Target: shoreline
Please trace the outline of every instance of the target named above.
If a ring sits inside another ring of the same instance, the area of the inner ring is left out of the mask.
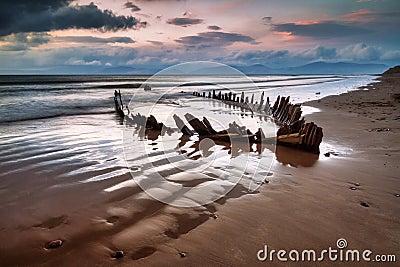
[[[147,197],[134,183],[129,174],[122,174],[114,179],[131,185],[113,193],[93,195],[98,203],[75,209],[73,198],[82,199],[82,195],[69,196],[60,189],[55,192],[59,201],[67,201],[70,213],[45,220],[29,218],[23,229],[27,236],[14,237],[0,248],[0,263],[6,265],[43,265],[76,266],[80,265],[117,266],[129,266],[136,264],[143,266],[174,266],[178,265],[195,266],[216,265],[239,266],[272,264],[257,260],[257,253],[265,245],[272,249],[313,249],[320,250],[335,246],[338,238],[345,238],[352,249],[370,249],[377,253],[397,254],[400,246],[400,199],[394,195],[400,192],[398,172],[400,159],[400,137],[399,102],[391,102],[390,94],[383,96],[382,91],[387,93],[399,84],[397,74],[380,78],[381,82],[371,84],[371,90],[358,90],[305,103],[322,111],[306,115],[307,120],[314,121],[325,129],[323,143],[352,148],[356,152],[336,151],[321,150],[320,156],[312,157],[309,153],[286,147],[277,147],[276,161],[268,178],[269,183],[259,188],[254,195],[237,186],[226,196],[212,204],[195,208],[174,208]],[[59,237],[66,242],[61,248],[50,250],[43,249],[44,243]],[[85,189],[90,194],[94,188],[110,187],[113,181],[105,180]],[[115,260],[109,255],[116,250],[123,250],[127,256]],[[364,262],[355,263],[337,262],[337,266],[365,266]],[[295,262],[275,262],[280,266],[300,266]],[[325,261],[317,265],[331,266],[333,262]],[[338,152],[338,155],[323,156],[327,152]],[[7,239],[7,233],[1,232],[2,241]],[[182,258],[178,252],[186,252],[186,257]],[[361,206],[361,202],[369,203],[369,207]],[[391,131],[369,130],[379,128]],[[356,105],[356,112],[349,112]],[[387,262],[386,266],[395,266]]]

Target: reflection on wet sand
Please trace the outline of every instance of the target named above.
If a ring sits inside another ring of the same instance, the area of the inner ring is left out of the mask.
[[[196,149],[192,152],[187,154],[189,159],[196,160],[202,157],[209,157],[214,151],[210,149],[214,146],[221,146],[223,150],[228,150],[228,154],[233,158],[238,156],[242,153],[247,153],[254,152],[261,156],[265,149],[275,153],[276,161],[282,164],[294,167],[310,167],[314,165],[320,157],[317,154],[299,150],[291,147],[268,144],[260,144],[262,143],[253,144],[242,142],[231,143],[217,140],[212,140],[208,138],[202,138],[194,142],[190,147]],[[182,136],[181,141],[178,145],[179,147],[183,147],[186,142],[190,140],[190,137]],[[192,155],[200,151],[200,154],[192,157]],[[185,150],[181,150],[182,154],[186,152]]]
[[[170,137],[172,133],[171,131],[167,131],[163,129],[159,130],[154,130],[146,128],[145,127],[141,125],[138,125],[134,127],[133,136],[137,136],[139,139],[140,140],[148,140],[155,141],[161,136],[165,136],[163,135],[168,134]]]
[[[202,157],[207,157],[214,153],[213,146],[219,146],[223,150],[227,150],[229,155],[233,158],[238,156],[242,153],[256,152],[260,156],[265,148],[262,143],[252,144],[246,142],[234,142],[232,143],[220,140],[213,140],[209,138],[205,137],[199,137],[199,140],[194,141],[190,148],[194,150],[188,154],[186,149],[183,149],[188,141],[192,141],[192,137],[186,135],[182,135],[179,140],[178,149],[179,147],[179,153],[186,155],[189,159],[196,160]]]
[[[277,145],[275,149],[276,160],[282,164],[285,165],[289,165],[295,167],[300,167],[298,166],[307,167],[311,167],[316,163],[319,158],[319,155],[317,154],[299,150],[291,147]]]
[[[221,140],[214,140],[206,137],[198,136],[191,136],[180,134],[180,136],[177,140],[176,151],[187,159],[194,160],[198,160],[201,158],[207,158],[216,151],[221,150],[226,150],[229,155],[233,158],[237,157],[242,153],[248,153],[253,152],[261,156],[265,149],[267,149],[271,152],[275,153],[276,159],[279,163],[296,167],[300,166],[305,167],[312,167],[320,157],[316,154],[298,150],[294,148],[285,146],[277,146],[273,144],[260,144],[262,143],[253,144],[246,142],[228,142]],[[141,125],[134,125],[133,137],[135,138],[135,135],[140,140],[163,141],[160,140],[165,134],[177,136],[177,133],[170,129],[153,130]],[[157,150],[157,143],[154,142],[150,144],[154,146],[153,150]],[[260,115],[259,118],[266,121],[269,118]]]

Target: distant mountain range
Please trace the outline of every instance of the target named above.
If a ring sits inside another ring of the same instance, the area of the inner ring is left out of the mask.
[[[236,66],[234,67],[246,74],[300,74],[380,74],[389,68],[387,65],[381,64],[366,64],[348,63],[340,62],[336,63],[318,62],[312,63],[295,67],[279,68],[270,68],[263,65],[259,64],[248,66]]]
[[[382,64],[363,64],[339,62],[337,63],[316,62],[295,67],[277,68],[271,68],[261,64],[256,64],[247,66],[237,65],[231,66],[248,75],[275,74],[286,74],[290,75],[301,74],[372,74],[380,74],[387,70],[389,66]],[[109,67],[95,71],[101,74],[155,74],[162,69],[151,68],[153,69],[145,68],[138,68],[119,66],[121,67]],[[216,67],[214,68],[200,69],[188,74],[198,75],[210,75],[227,74],[225,67]]]

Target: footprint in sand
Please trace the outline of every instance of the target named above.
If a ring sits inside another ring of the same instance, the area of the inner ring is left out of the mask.
[[[66,224],[66,223],[68,216],[64,215],[56,217],[52,217],[39,224],[33,225],[33,227],[39,228],[50,229],[54,228],[62,224]]]
[[[116,251],[110,256],[115,259],[119,259],[125,256],[124,252],[120,250],[118,251]]]
[[[187,252],[181,252],[177,253],[179,254],[181,258],[183,258],[187,256]]]
[[[61,247],[63,245],[64,241],[60,239],[55,240],[51,241],[46,244],[45,245],[45,249],[53,249]]]
[[[215,213],[211,213],[210,216],[211,218],[216,219],[218,218],[218,215]]]
[[[353,185],[348,188],[351,190],[359,190],[359,188],[360,184],[355,182],[349,182],[349,184]]]
[[[116,223],[119,219],[119,217],[117,216],[111,216],[107,218],[106,217],[106,222],[112,224]]]

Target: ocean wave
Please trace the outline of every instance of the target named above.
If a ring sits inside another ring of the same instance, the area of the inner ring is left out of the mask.
[[[91,111],[89,110],[85,111],[81,109],[77,109],[75,110],[80,110],[80,112],[74,112],[58,113],[45,115],[39,114],[35,115],[34,113],[32,116],[27,115],[26,117],[21,117],[19,118],[15,117],[10,119],[4,118],[0,118],[0,124],[8,123],[21,122],[35,120],[48,119],[60,117],[74,116],[87,115],[111,114],[115,112],[112,108],[112,110],[102,111]]]

